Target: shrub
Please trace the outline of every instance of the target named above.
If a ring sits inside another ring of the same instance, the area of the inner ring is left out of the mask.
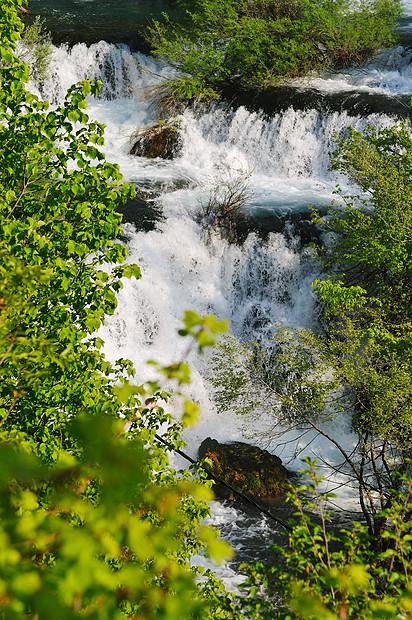
[[[148,31],[148,38],[154,53],[178,70],[179,78],[167,81],[168,90],[175,99],[196,100],[219,98],[221,91],[227,86],[243,89],[261,89],[286,79],[304,75],[310,71],[328,68],[344,67],[365,62],[381,47],[393,43],[396,20],[400,13],[400,0],[370,0],[352,3],[347,0],[295,0],[291,3],[280,0],[201,0],[182,0],[181,5],[186,17],[177,21],[165,15],[163,20],[154,21]]]
[[[52,40],[51,35],[46,29],[44,21],[40,16],[36,16],[32,22],[26,25],[21,41],[19,56],[29,65],[31,74],[36,83],[41,84],[46,79],[51,59],[52,51]]]

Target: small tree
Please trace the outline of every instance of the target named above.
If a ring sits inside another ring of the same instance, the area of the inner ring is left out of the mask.
[[[46,79],[52,55],[52,38],[50,32],[46,29],[44,20],[40,16],[36,16],[32,22],[27,24],[23,33],[20,44],[19,57],[27,63],[30,68],[31,75],[37,84],[42,84]]]

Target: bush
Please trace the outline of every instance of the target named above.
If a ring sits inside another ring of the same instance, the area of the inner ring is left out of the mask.
[[[35,81],[39,84],[43,83],[47,76],[52,54],[52,40],[51,35],[46,29],[44,20],[40,17],[36,16],[32,23],[28,24],[25,28],[21,42],[21,48],[19,52],[20,57],[29,65],[31,75]]]
[[[328,502],[334,496],[320,490],[322,479],[317,473],[316,463],[308,460],[308,469],[301,472],[305,479],[298,489],[290,492],[289,499],[295,510],[288,546],[274,548],[275,561],[271,567],[259,564],[249,569],[247,587],[254,589],[255,599],[243,602],[244,618],[259,611],[255,617],[261,620],[275,618],[294,620],[336,620],[340,619],[367,620],[408,618],[412,608],[412,583],[411,579],[412,545],[412,525],[410,518],[412,507],[412,483],[407,475],[400,480],[401,490],[394,495],[391,510],[380,514],[384,524],[383,547],[377,547],[375,537],[370,535],[362,523],[356,522],[349,526],[340,528],[333,524],[332,515],[328,511]]]
[[[344,67],[365,62],[381,47],[393,43],[396,20],[400,13],[400,0],[371,0],[353,3],[346,0],[296,0],[289,2],[282,0],[201,0],[195,1],[183,0],[181,4],[186,13],[184,18],[177,22],[165,15],[163,20],[155,21],[149,29],[148,38],[154,53],[177,69],[179,77],[168,82],[169,91],[176,100],[187,100],[219,98],[222,89],[228,86],[243,89],[261,89],[286,79],[304,75],[310,71],[326,68]]]

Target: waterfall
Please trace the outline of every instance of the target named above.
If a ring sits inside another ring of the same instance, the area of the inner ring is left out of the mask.
[[[34,87],[53,103],[61,101],[67,88],[81,79],[102,79],[103,87],[99,98],[90,100],[89,114],[106,125],[106,149],[108,160],[118,162],[127,181],[157,189],[159,196],[157,200],[164,217],[151,232],[138,231],[131,223],[125,225],[130,260],[141,264],[143,275],[141,281],[127,281],[119,296],[118,309],[102,329],[106,355],[111,359],[125,357],[133,360],[140,378],[151,376],[144,362],[152,358],[164,364],[178,359],[186,345],[176,332],[184,311],[189,309],[231,320],[231,332],[240,339],[253,339],[270,334],[274,324],[296,327],[311,327],[314,320],[314,303],[310,283],[317,274],[308,252],[302,251],[297,234],[271,233],[264,239],[252,231],[243,244],[232,244],[215,234],[206,234],[199,220],[199,213],[213,186],[226,174],[248,175],[251,197],[247,211],[264,210],[269,216],[304,209],[309,204],[324,205],[333,201],[336,182],[345,187],[347,181],[330,171],[330,158],[337,136],[343,136],[350,126],[361,130],[370,125],[387,128],[394,120],[383,114],[360,117],[345,112],[325,113],[316,110],[300,111],[290,108],[269,118],[260,112],[252,112],[243,107],[233,110],[219,104],[202,111],[187,110],[181,117],[183,149],[174,161],[150,160],[129,155],[130,137],[135,130],[153,123],[156,118],[147,98],[147,91],[170,73],[170,69],[141,54],[132,53],[127,47],[102,42],[89,47],[82,45],[54,47],[49,79]],[[192,397],[200,403],[203,411],[200,424],[187,434],[188,450],[194,455],[199,444],[208,434],[222,440],[240,440],[254,431],[245,427],[246,422],[233,416],[218,415],[211,397],[206,377],[207,358],[196,357],[192,359],[193,370]],[[334,450],[319,439],[308,447],[307,454],[318,451],[332,459]],[[234,521],[229,509],[216,504],[214,513],[217,520]],[[354,440],[346,420],[340,420],[341,434],[351,446]],[[282,458],[290,458],[296,446],[291,445],[289,453],[281,454]],[[258,531],[264,531],[264,522],[258,522]],[[291,466],[298,466],[301,461],[295,459]]]
[[[159,189],[169,188],[157,199],[165,217],[152,232],[137,231],[132,225],[126,225],[130,259],[142,265],[143,277],[140,282],[127,282],[119,297],[119,309],[102,330],[109,358],[128,357],[134,361],[139,372],[145,374],[144,362],[151,357],[163,362],[174,360],[185,345],[175,333],[184,311],[190,308],[202,313],[213,313],[232,322],[232,332],[239,338],[253,339],[271,330],[274,323],[298,327],[311,326],[313,321],[313,302],[310,284],[315,275],[311,263],[292,234],[273,233],[265,240],[252,232],[243,244],[233,245],[215,235],[206,235],[199,221],[199,212],[211,189],[219,181],[222,170],[249,176],[251,200],[247,210],[265,209],[268,214],[303,209],[309,204],[327,204],[334,199],[333,192],[337,181],[344,185],[346,181],[330,171],[330,156],[337,137],[352,127],[363,129],[372,124],[381,127],[389,126],[394,120],[384,115],[352,116],[346,112],[328,114],[313,110],[297,111],[291,108],[270,118],[259,112],[251,112],[243,107],[233,110],[217,105],[203,111],[186,111],[181,118],[183,146],[181,155],[173,161],[149,160],[128,155],[132,132],[155,121],[146,90],[159,82],[159,76],[170,75],[170,69],[141,54],[131,53],[127,47],[102,42],[89,47],[82,45],[54,47],[49,79],[38,88],[44,96],[57,103],[71,84],[85,78],[102,80],[103,88],[99,97],[90,101],[89,114],[106,125],[106,150],[109,159],[119,163],[126,179],[139,185],[151,184]],[[203,404],[204,420],[194,435],[191,447],[193,454],[201,432],[208,428],[208,415],[214,419],[210,427],[222,439],[241,438],[243,432],[242,421],[217,419],[202,372],[203,360],[195,358],[192,395]]]
[[[102,80],[101,100],[108,100],[128,98],[142,99],[146,88],[153,85],[161,78],[171,74],[171,69],[163,66],[144,55],[139,53],[132,53],[126,45],[116,45],[102,41],[88,46],[82,42],[71,47],[67,45],[53,46],[53,51],[48,76],[45,82],[39,89],[44,97],[55,103],[62,101],[67,90],[71,85],[83,80]]]

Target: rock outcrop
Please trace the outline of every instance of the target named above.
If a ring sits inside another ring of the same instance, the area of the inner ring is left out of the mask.
[[[270,502],[275,500],[284,494],[292,475],[283,465],[281,459],[255,446],[240,442],[222,444],[212,438],[207,438],[202,443],[199,449],[199,459],[207,458],[211,464],[207,466],[211,473],[231,487],[256,501]],[[214,490],[217,497],[232,500],[237,499],[236,494],[223,484],[216,483]]]
[[[131,139],[132,145],[130,152],[133,155],[152,159],[159,158],[170,160],[177,156],[181,152],[182,145],[179,122],[175,120],[159,123],[156,125],[140,130],[133,135]]]

